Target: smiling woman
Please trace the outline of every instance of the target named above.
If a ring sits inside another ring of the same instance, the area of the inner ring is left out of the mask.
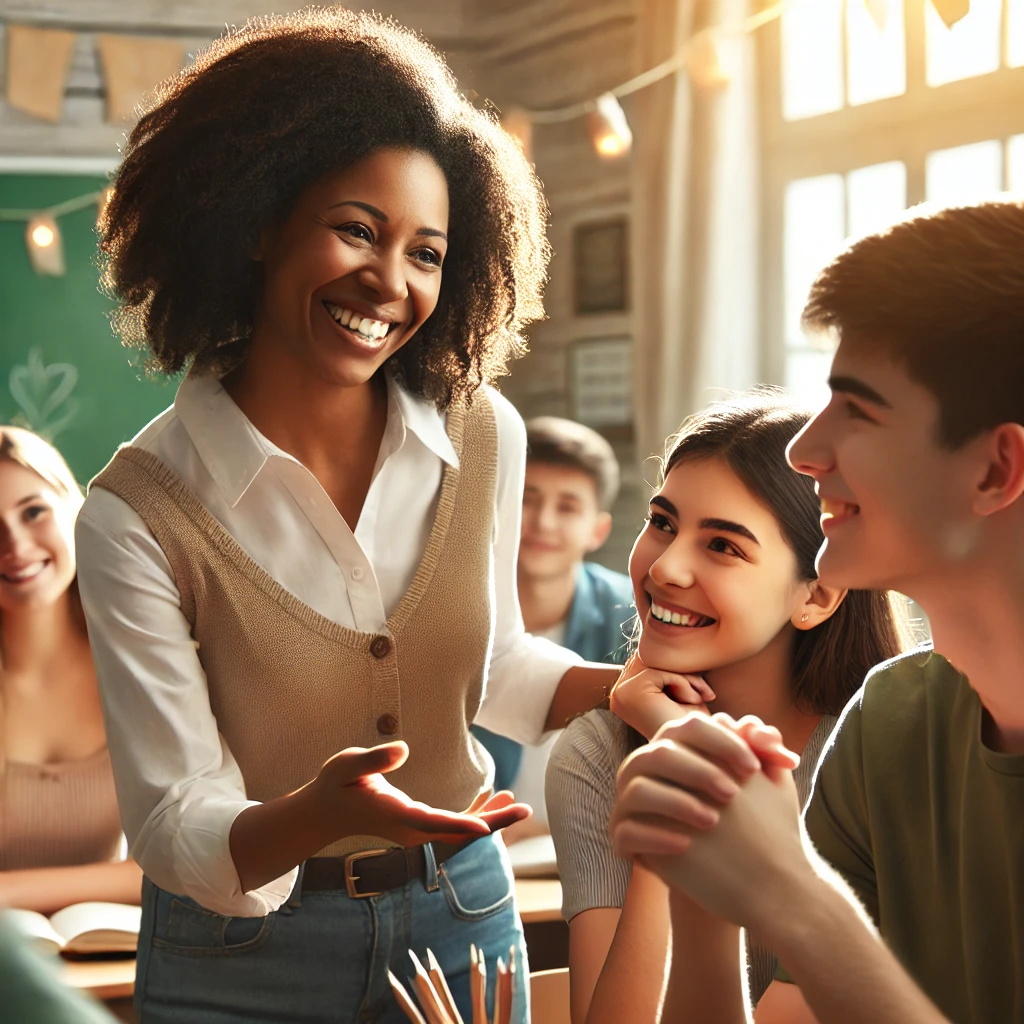
[[[93,664],[77,591],[73,523],[82,502],[81,492],[64,460],[48,443],[28,431],[8,426],[0,428],[0,760],[0,904],[51,913],[72,903],[95,900],[138,903],[141,879],[136,863],[119,859],[122,837]]]
[[[135,1001],[149,1024],[284,1019],[310,1022],[401,1021],[387,973],[408,971],[407,949],[433,949],[467,1019],[471,943],[492,961],[519,946],[515,1024],[529,1018],[525,951],[500,829],[529,813],[508,792],[491,795],[493,763],[469,731],[473,722],[526,744],[600,698],[619,673],[525,634],[516,595],[516,558],[525,461],[524,425],[490,384],[522,346],[521,327],[538,314],[547,257],[543,202],[533,170],[493,116],[472,108],[435,51],[394,23],[336,8],[313,8],[283,17],[260,19],[222,38],[161,88],[129,137],[101,229],[106,285],[120,305],[115,324],[166,372],[188,369],[173,406],[117,454],[93,486],[78,521],[81,590],[94,648],[126,833],[146,876]]]

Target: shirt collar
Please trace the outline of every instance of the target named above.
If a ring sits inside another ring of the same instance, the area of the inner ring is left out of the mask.
[[[389,400],[389,410],[397,412],[399,420],[406,430],[412,432],[422,444],[447,464],[456,470],[459,466],[459,460],[446,429],[446,417],[429,401],[411,394],[395,381],[390,372],[387,377]]]
[[[274,455],[292,458],[260,434],[226,392],[218,378],[210,373],[189,373],[179,386],[175,400],[175,412],[185,428],[200,458],[231,508],[236,506],[269,458]],[[453,468],[458,468],[459,460],[445,427],[445,417],[428,401],[410,394],[387,374],[389,410],[387,431],[397,430],[395,451],[402,446],[406,431],[411,431],[425,447]]]
[[[175,400],[175,410],[205,467],[231,507],[236,506],[270,456],[277,451],[254,427],[227,393],[217,377],[209,373],[189,373],[179,386]]]

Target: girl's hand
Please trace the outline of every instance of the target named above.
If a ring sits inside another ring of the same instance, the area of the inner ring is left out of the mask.
[[[649,740],[665,723],[678,719],[691,710],[698,709],[707,713],[706,703],[715,700],[715,693],[700,675],[684,675],[646,667],[637,654],[633,654],[624,667],[609,696],[610,710]]]
[[[474,803],[470,812],[460,813],[439,809],[414,800],[386,780],[385,774],[398,768],[408,757],[408,747],[402,740],[370,748],[347,748],[327,761],[309,787],[314,813],[321,817],[325,829],[334,839],[352,835],[378,836],[404,846],[415,846],[436,841],[459,843],[485,835],[529,813],[529,808],[514,803],[511,794],[502,793]]]

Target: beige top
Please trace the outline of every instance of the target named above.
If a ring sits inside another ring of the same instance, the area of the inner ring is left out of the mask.
[[[183,614],[191,624],[218,728],[238,764],[249,799],[265,801],[292,791],[315,776],[325,760],[341,749],[403,739],[410,745],[410,759],[388,778],[415,799],[448,809],[463,809],[490,784],[491,762],[468,731],[480,705],[493,629],[489,567],[497,459],[495,415],[486,395],[480,392],[471,408],[452,407],[446,425],[460,462],[445,467],[433,528],[411,585],[379,634],[364,633],[338,625],[299,600],[252,560],[171,469],[149,452],[124,446],[91,486],[113,491],[138,513],[163,549],[177,582]],[[319,855],[332,856],[388,844],[379,838],[355,836],[325,848]]]
[[[38,765],[0,761],[0,870],[76,865],[114,860],[118,855],[122,833],[109,755],[105,748],[89,757],[75,761]]]

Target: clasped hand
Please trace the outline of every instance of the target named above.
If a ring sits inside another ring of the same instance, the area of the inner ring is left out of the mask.
[[[670,885],[683,891],[710,912],[751,929],[762,930],[784,910],[811,867],[802,842],[799,802],[791,774],[800,759],[783,745],[779,731],[750,716],[737,722],[722,713],[710,717],[694,712],[661,728],[651,743],[637,750],[624,762],[618,777],[618,792],[611,828],[617,855],[638,860]]]
[[[515,802],[512,792],[484,793],[477,797],[466,811],[460,813],[436,808],[415,800],[386,780],[385,774],[399,768],[408,757],[409,749],[403,741],[397,741],[369,748],[349,748],[329,758],[312,784],[319,811],[343,829],[343,834],[379,836],[405,847],[440,841],[457,844],[495,832],[531,814],[530,806]]]

